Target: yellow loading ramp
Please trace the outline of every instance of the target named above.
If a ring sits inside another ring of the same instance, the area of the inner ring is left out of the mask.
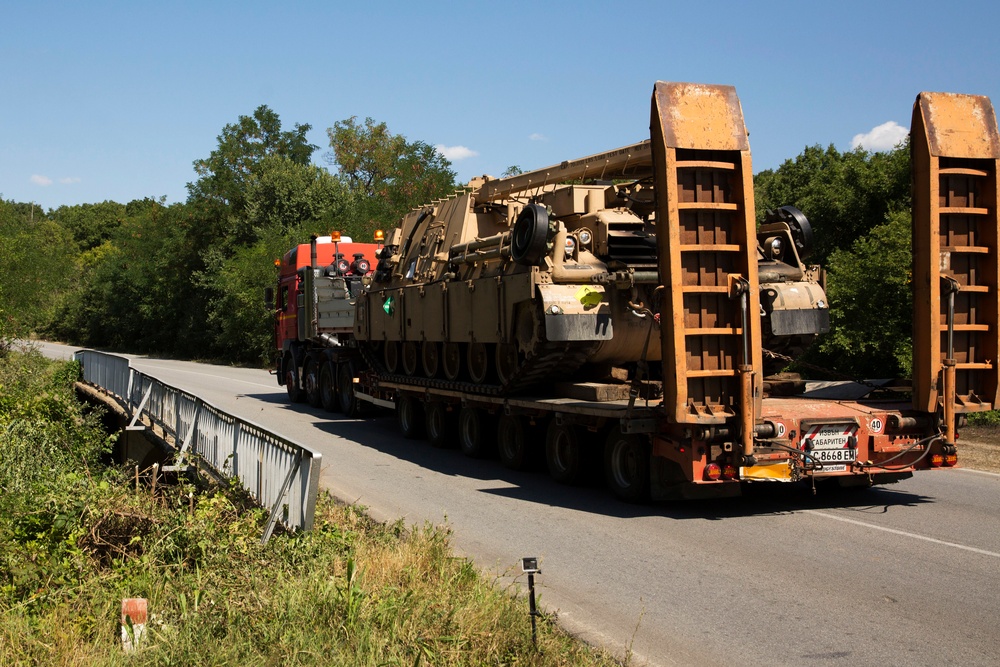
[[[1000,339],[1000,314],[998,244],[1000,225],[998,218],[998,160],[1000,156],[1000,139],[993,107],[988,97],[923,91],[914,104],[910,136],[913,177],[913,284],[914,306],[913,367],[913,408],[934,414],[943,407],[947,442],[954,444],[955,413],[986,410],[997,404]]]
[[[753,425],[761,414],[761,338],[751,154],[740,102],[732,86],[657,82],[652,98],[651,143],[656,191],[657,237],[660,275],[664,290],[661,313],[661,329],[664,364],[664,404],[671,419],[679,423],[714,425],[740,415],[744,453],[751,454]]]

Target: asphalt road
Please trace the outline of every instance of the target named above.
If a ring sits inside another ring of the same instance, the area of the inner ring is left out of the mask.
[[[772,485],[741,499],[634,506],[622,503],[600,488],[571,488],[555,484],[542,473],[515,473],[492,461],[475,461],[400,437],[390,416],[354,421],[301,405],[288,406],[283,389],[264,371],[135,358],[132,366],[324,454],[322,484],[340,498],[365,505],[376,519],[449,524],[456,549],[504,580],[518,575],[521,556],[539,556],[543,573],[537,577],[542,603],[569,631],[622,655],[631,650],[634,665],[1000,665],[1000,475],[957,469],[926,472],[894,486],[851,492],[821,492],[816,497],[800,486]],[[68,356],[67,348],[40,344],[47,356]]]

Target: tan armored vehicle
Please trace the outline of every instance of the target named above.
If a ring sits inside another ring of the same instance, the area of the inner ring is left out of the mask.
[[[816,270],[809,271],[799,258],[811,235],[806,219],[795,209],[782,209],[761,230],[761,244],[755,242],[750,176],[740,157],[747,141],[738,101],[731,87],[659,83],[656,93],[681,101],[694,99],[714,104],[731,125],[730,135],[712,139],[721,150],[680,152],[674,164],[656,167],[650,140],[506,179],[476,178],[465,192],[410,212],[388,236],[369,292],[360,298],[355,336],[368,343],[370,356],[389,373],[452,380],[465,379],[507,392],[552,379],[632,379],[641,368],[644,379],[661,380],[662,342],[661,303],[672,291],[686,302],[687,326],[703,334],[696,340],[709,353],[740,329],[740,307],[731,303],[744,288],[727,283],[729,275],[755,276],[759,261],[762,280],[769,284],[761,293],[766,335],[776,348],[793,349],[828,327],[827,306]],[[658,196],[675,186],[680,226],[658,236]],[[678,253],[680,286],[660,277],[659,254]],[[682,117],[670,126],[696,132],[695,124],[685,125]],[[691,141],[703,147],[704,136]],[[703,110],[690,109],[694,118]]]

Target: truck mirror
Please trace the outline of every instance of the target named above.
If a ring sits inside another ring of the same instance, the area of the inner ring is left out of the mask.
[[[274,310],[274,290],[271,286],[264,289],[264,300],[266,308],[268,311]]]

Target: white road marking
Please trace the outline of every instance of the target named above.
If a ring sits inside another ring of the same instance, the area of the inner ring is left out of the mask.
[[[1000,558],[1000,553],[942,540],[931,537],[896,529],[881,526],[815,510],[806,510],[806,513],[855,525],[915,539],[921,540],[996,558]]]

